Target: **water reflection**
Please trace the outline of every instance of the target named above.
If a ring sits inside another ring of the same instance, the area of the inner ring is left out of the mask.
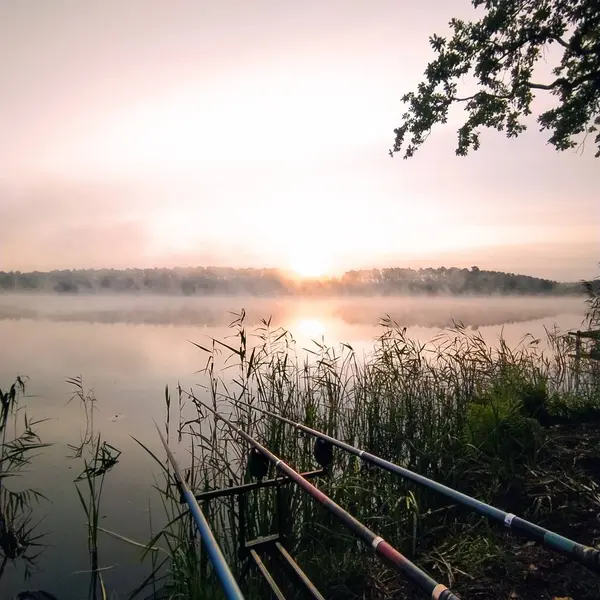
[[[20,373],[30,375],[28,403],[36,418],[51,418],[40,433],[43,440],[54,444],[35,460],[21,482],[24,487],[33,483],[52,501],[35,509],[41,517],[46,516],[44,527],[53,551],[44,553],[40,570],[32,575],[32,587],[49,590],[62,600],[80,600],[87,592],[83,577],[70,574],[86,569],[87,545],[85,518],[73,486],[74,472],[66,460],[67,444],[79,440],[83,414],[67,402],[72,392],[64,379],[83,374],[86,388],[91,388],[98,399],[94,422],[104,438],[123,451],[118,468],[106,479],[102,513],[107,528],[134,540],[148,540],[150,511],[155,531],[160,525],[160,501],[152,499],[153,465],[130,436],[143,440],[153,451],[160,452],[160,443],[153,428],[153,418],[160,423],[164,416],[164,386],[194,388],[204,380],[197,371],[205,365],[207,356],[189,341],[210,347],[212,338],[223,340],[233,332],[226,326],[232,321],[231,312],[246,308],[248,329],[253,331],[261,319],[273,314],[272,327],[287,326],[297,340],[297,352],[324,338],[326,344],[349,343],[360,356],[371,349],[373,340],[380,332],[376,323],[385,312],[408,328],[408,335],[423,343],[432,339],[441,327],[449,325],[455,319],[477,328],[487,342],[494,343],[502,332],[509,345],[517,345],[526,333],[543,337],[545,328],[557,323],[562,329],[579,328],[585,306],[578,298],[438,299],[419,298],[302,300],[229,298],[223,299],[183,298],[72,298],[0,295],[0,339],[10,341],[0,345],[0,387]],[[145,576],[137,549],[127,547],[117,540],[106,538],[103,548],[120,566],[105,573],[107,588],[114,590],[132,590]],[[2,598],[16,594],[24,586],[20,575],[8,585],[2,582]]]
[[[46,546],[43,542],[44,533],[40,531],[40,523],[35,520],[34,512],[28,498],[22,503],[11,503],[0,511],[0,588],[8,565],[25,581],[31,578],[37,568],[39,558]]]
[[[308,318],[300,318],[290,323],[289,329],[299,335],[312,339],[317,339],[325,336],[327,329],[324,321],[316,318]]]

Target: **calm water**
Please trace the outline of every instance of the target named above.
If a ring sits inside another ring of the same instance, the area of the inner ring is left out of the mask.
[[[155,526],[160,524],[160,511],[151,492],[155,467],[130,436],[146,441],[151,448],[159,450],[152,421],[164,419],[164,385],[190,387],[201,380],[194,373],[204,365],[204,357],[189,341],[206,344],[210,336],[221,340],[232,333],[226,326],[233,318],[229,311],[246,310],[248,328],[256,327],[259,318],[272,316],[274,325],[291,329],[300,350],[310,345],[312,339],[324,337],[327,343],[349,342],[358,352],[367,351],[378,332],[378,319],[386,312],[407,328],[411,336],[425,342],[455,320],[477,329],[493,344],[502,331],[509,344],[517,345],[526,333],[543,337],[544,327],[558,326],[564,330],[580,327],[585,306],[578,298],[383,298],[322,300],[226,298],[216,299],[153,297],[77,297],[0,295],[0,387],[5,388],[18,374],[29,376],[27,411],[33,417],[51,419],[38,427],[43,441],[54,445],[37,457],[20,482],[11,482],[12,487],[32,483],[51,500],[36,507],[36,518],[44,518],[39,532],[47,532],[45,549],[30,582],[23,582],[23,569],[9,563],[0,582],[0,599],[9,598],[18,590],[35,587],[54,593],[61,600],[85,598],[89,575],[75,573],[87,569],[85,517],[78,502],[72,481],[81,465],[65,458],[69,454],[68,443],[78,443],[84,425],[83,412],[76,403],[66,404],[72,392],[64,378],[83,375],[86,388],[92,388],[98,400],[95,424],[108,442],[124,451],[119,464],[107,477],[102,507],[103,527],[140,541],[149,539],[149,501],[153,504],[152,515]],[[144,577],[147,570],[138,564],[140,551],[108,536],[101,537],[100,566],[113,566],[104,573],[107,588],[125,597]]]

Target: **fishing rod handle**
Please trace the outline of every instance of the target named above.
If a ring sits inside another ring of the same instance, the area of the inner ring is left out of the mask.
[[[359,449],[300,423],[295,422],[274,412],[257,407],[247,403],[240,402],[249,408],[273,417],[313,436],[328,441],[332,444],[378,467],[408,479],[453,499],[462,504],[489,518],[503,523],[517,532],[527,537],[577,561],[596,573],[600,573],[600,550],[580,544],[537,525],[494,507],[446,486],[368,452]]]
[[[457,596],[450,591],[445,585],[441,584],[437,584],[431,593],[431,600],[461,600]]]
[[[581,563],[596,573],[600,573],[600,550],[590,547],[586,547],[578,543],[574,549],[574,553]]]
[[[528,538],[548,547],[578,562],[596,573],[600,573],[600,550],[576,542],[554,532],[509,513],[505,516],[504,521],[505,525]]]

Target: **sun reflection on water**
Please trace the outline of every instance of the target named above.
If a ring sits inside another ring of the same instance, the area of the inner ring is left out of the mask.
[[[320,338],[325,335],[326,330],[325,321],[315,318],[302,317],[297,319],[290,325],[290,329],[293,334],[295,334],[311,338]]]

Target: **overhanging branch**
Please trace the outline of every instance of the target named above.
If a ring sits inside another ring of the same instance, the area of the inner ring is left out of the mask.
[[[453,98],[453,102],[466,102],[474,99],[479,98],[484,96],[488,98],[499,99],[509,99],[513,97],[512,95],[505,95],[495,94],[488,92],[478,92],[470,96],[462,98]]]
[[[600,81],[600,71],[593,71],[570,81],[565,78],[558,78],[550,84],[544,84],[532,82],[527,82],[523,84],[526,88],[545,90],[549,91],[561,87],[569,92],[587,81],[596,80]],[[513,92],[509,94],[496,94],[485,91],[478,92],[470,96],[458,98],[458,97],[452,99],[453,102],[466,102],[483,97],[498,99],[512,99],[515,95],[515,88],[513,88]]]
[[[577,55],[582,56],[587,56],[593,54],[597,51],[597,47],[585,48],[580,44],[580,39],[574,35],[569,42],[567,42],[561,38],[557,36],[552,36],[551,39],[555,41],[560,45],[571,52]]]
[[[547,90],[552,90],[560,87],[569,92],[585,82],[597,79],[600,80],[600,71],[593,71],[570,81],[565,78],[559,78],[550,84],[540,84],[529,82],[525,84],[528,88]]]

